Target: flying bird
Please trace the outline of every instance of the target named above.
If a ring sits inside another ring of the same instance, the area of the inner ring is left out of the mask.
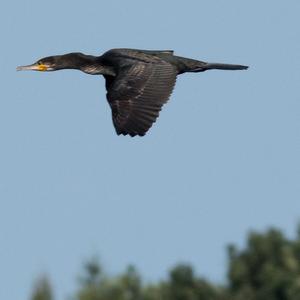
[[[173,51],[169,50],[149,50],[127,49],[112,49],[99,56],[86,55],[81,53],[74,53],[45,57],[30,65],[17,67],[18,71],[24,70],[45,71],[54,71],[64,69],[77,69],[91,75],[103,75],[106,81],[107,99],[112,111],[112,117],[114,126],[118,135],[142,136],[145,135],[157,118],[162,107],[168,100],[174,88],[177,75],[187,72],[201,72],[214,69],[225,70],[243,70],[248,68],[248,66],[232,64],[214,63],[210,63],[178,56],[175,56]]]

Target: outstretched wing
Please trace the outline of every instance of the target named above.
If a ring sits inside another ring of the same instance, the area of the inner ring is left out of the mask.
[[[173,66],[166,62],[160,60],[157,62],[151,63],[139,61],[129,66],[124,67],[115,78],[111,77],[106,77],[107,98],[112,110],[113,123],[118,134],[134,136],[138,135],[143,136],[149,129],[156,120],[164,103],[166,103],[175,85],[177,72]]]

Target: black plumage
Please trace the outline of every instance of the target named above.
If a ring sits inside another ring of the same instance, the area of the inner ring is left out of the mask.
[[[182,57],[175,56],[171,50],[154,51],[150,50],[122,49],[112,49],[98,57],[79,53],[75,53],[46,57],[29,66],[18,67],[17,70],[53,71],[63,69],[78,69],[86,73],[96,75],[103,75],[106,81],[107,97],[108,102],[112,110],[112,118],[117,134],[136,136],[136,135],[143,136],[149,129],[157,118],[162,107],[168,100],[172,92],[175,85],[177,75],[187,72],[201,72],[212,69],[233,70],[238,70],[247,69],[247,66],[239,65],[210,63]]]

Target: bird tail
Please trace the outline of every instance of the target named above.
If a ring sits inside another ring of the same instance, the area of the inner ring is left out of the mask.
[[[235,64],[231,64],[215,63],[207,63],[201,67],[199,67],[203,69],[203,71],[208,70],[214,69],[223,70],[244,70],[248,69],[248,66]]]
[[[248,66],[241,65],[235,64],[213,63],[210,63],[202,61],[187,58],[183,57],[173,56],[176,60],[176,65],[178,69],[179,73],[179,74],[187,72],[202,72],[208,70],[216,69],[221,70],[243,70],[248,69]]]

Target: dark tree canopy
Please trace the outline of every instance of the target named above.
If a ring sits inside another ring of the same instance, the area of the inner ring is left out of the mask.
[[[279,230],[271,229],[264,233],[253,232],[248,235],[245,249],[238,249],[232,245],[228,247],[228,279],[226,285],[220,286],[210,282],[198,276],[189,264],[179,264],[171,269],[167,278],[159,282],[150,284],[144,282],[134,266],[129,266],[126,271],[117,276],[107,276],[96,259],[93,259],[86,263],[80,282],[81,284],[72,299],[80,300],[202,300],[300,300],[300,228],[299,226],[298,235],[294,240],[289,239]],[[51,287],[47,278],[43,277],[36,283],[31,300],[53,300]]]

